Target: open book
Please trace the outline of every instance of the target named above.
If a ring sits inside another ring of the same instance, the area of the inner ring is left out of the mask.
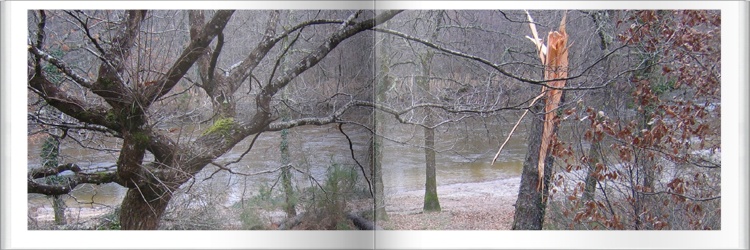
[[[742,145],[727,145],[722,130],[740,131],[738,119],[721,111],[748,113],[739,103],[747,87],[740,83],[736,65],[747,65],[747,29],[737,28],[748,17],[746,2],[686,3],[684,7],[661,3],[611,3],[394,2],[268,2],[56,3],[7,2],[3,4],[3,66],[3,122],[3,248],[354,248],[363,249],[428,248],[735,247],[748,245],[736,237],[747,233],[746,199],[737,190],[747,186],[746,169],[740,167]],[[725,240],[703,241],[700,237],[718,237]],[[602,233],[592,241],[589,231]]]

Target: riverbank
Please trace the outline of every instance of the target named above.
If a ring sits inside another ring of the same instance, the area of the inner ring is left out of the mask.
[[[388,194],[386,198],[386,210],[390,219],[378,223],[384,230],[510,230],[513,220],[514,206],[518,192],[520,177],[512,177],[499,180],[474,183],[460,183],[438,186],[438,194],[442,211],[434,213],[422,213],[424,190],[405,191]]]
[[[386,230],[509,230],[512,224],[514,208],[520,181],[520,177],[512,177],[493,181],[470,183],[457,183],[437,186],[442,212],[422,213],[424,190],[410,190],[393,192],[386,195],[386,210],[389,216],[389,220],[379,222],[379,226]],[[113,211],[113,207],[98,206],[90,208],[68,208],[68,226],[58,227],[53,225],[54,218],[51,207],[33,208],[29,215],[30,229],[93,229],[101,222],[102,218]]]
[[[95,229],[102,228],[104,226],[109,226],[114,219],[111,214],[115,211],[115,208],[110,206],[68,207],[65,212],[66,216],[66,225],[55,225],[54,221],[55,219],[52,207],[44,206],[40,207],[33,207],[29,208],[28,223],[28,229],[33,230],[46,230]]]

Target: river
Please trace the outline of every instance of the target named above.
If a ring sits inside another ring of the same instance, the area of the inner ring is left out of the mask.
[[[526,148],[526,129],[523,124],[519,127],[494,165],[490,163],[498,148],[514,124],[516,117],[510,116],[504,119],[467,120],[439,127],[435,130],[437,158],[437,181],[439,186],[460,183],[475,183],[519,177]],[[398,124],[391,121],[384,123],[383,180],[386,195],[423,189],[425,180],[423,137],[423,129],[412,125]],[[336,125],[298,127],[289,131],[289,144],[292,164],[302,171],[307,173],[320,183],[324,181],[328,167],[335,163],[354,167],[346,137],[340,133]],[[224,192],[227,197],[223,200],[226,206],[258,193],[259,186],[270,185],[278,180],[278,172],[235,177],[223,171],[204,181],[217,169],[209,165],[195,178],[198,184],[211,190]],[[281,165],[279,153],[280,132],[268,132],[261,134],[251,151],[237,163],[232,165],[233,170],[242,173],[255,173],[277,169]],[[90,208],[100,206],[118,206],[126,190],[117,184],[87,185],[78,186],[66,199],[68,207]],[[61,162],[77,162],[81,167],[111,165],[116,159],[115,153],[69,147],[63,147],[60,154],[64,156]],[[354,142],[354,150],[364,155],[367,149],[367,133],[353,125],[345,125],[344,129]],[[30,212],[51,213],[51,199],[39,194],[28,194]],[[216,162],[225,163],[238,159],[247,148],[252,138],[250,137],[240,143],[231,151],[220,157]],[[40,165],[39,153],[42,142],[30,140],[28,153],[29,169]],[[295,172],[297,186],[315,185],[308,176]],[[98,147],[116,147],[116,142],[103,143]]]

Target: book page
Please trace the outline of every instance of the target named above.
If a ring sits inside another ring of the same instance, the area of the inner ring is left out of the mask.
[[[384,74],[379,103],[388,107],[376,122],[384,125],[382,167],[387,220],[377,221],[385,230],[376,232],[376,245],[378,249],[489,248],[528,248],[693,247],[703,244],[746,244],[729,232],[745,231],[744,218],[734,206],[743,200],[732,187],[745,186],[741,155],[720,147],[732,139],[720,137],[729,127],[721,111],[738,107],[742,97],[730,94],[741,80],[737,65],[745,59],[726,54],[727,50],[734,51],[746,31],[737,32],[739,21],[747,15],[743,3],[733,2],[722,6],[690,1],[677,8],[669,3],[601,2],[575,3],[525,2],[463,3],[378,1],[377,9],[406,9],[378,29],[379,73]],[[724,243],[699,241],[704,237],[728,237]],[[686,132],[686,126],[702,127],[710,130]]]
[[[101,3],[94,5],[58,5],[61,9],[39,9],[36,4],[9,2],[9,48],[16,53],[7,61],[21,64],[30,56],[27,76],[22,69],[12,69],[11,81],[28,82],[28,90],[21,85],[9,85],[9,96],[19,97],[8,107],[8,118],[22,115],[21,103],[26,103],[26,124],[20,118],[10,131],[25,138],[10,138],[23,143],[18,152],[8,156],[9,165],[28,165],[8,171],[9,181],[17,192],[2,197],[11,212],[4,218],[3,242],[7,247],[56,248],[319,248],[374,249],[374,195],[369,146],[372,140],[373,34],[370,28],[393,17],[395,13],[374,14],[372,4],[358,3],[285,5],[224,3],[221,7],[204,2],[181,9],[159,9],[170,5],[133,5],[121,3]],[[67,234],[72,233],[86,241],[66,240]],[[139,240],[121,241],[125,233]]]
[[[215,2],[34,2],[2,2],[2,157],[1,248],[69,249],[96,248],[304,249],[729,248],[747,248],[747,156],[747,81],[748,5],[744,2],[461,2],[457,1]]]

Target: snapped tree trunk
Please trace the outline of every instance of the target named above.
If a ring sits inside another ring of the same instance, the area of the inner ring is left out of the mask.
[[[563,97],[563,90],[543,87],[542,91],[545,98],[534,106],[532,110],[536,119],[532,119],[531,128],[529,135],[527,156],[524,163],[512,230],[541,230],[543,226],[553,160],[551,151],[554,147],[555,136],[557,132],[558,123],[557,116],[558,109]],[[567,12],[564,13],[558,30],[549,32],[547,40],[547,49],[543,50],[543,45],[538,37],[535,25],[529,13],[527,12],[531,30],[534,37],[532,40],[537,47],[544,69],[544,79],[549,80],[567,78],[568,62],[568,36],[566,32],[566,22]],[[553,80],[548,85],[559,88],[565,86],[567,80]],[[534,163],[536,163],[536,169],[534,169]]]
[[[541,230],[543,226],[549,187],[548,188],[553,160],[552,156],[548,156],[545,162],[543,181],[541,189],[537,189],[538,185],[538,170],[537,166],[539,159],[539,151],[541,146],[541,142],[543,129],[543,120],[544,114],[542,111],[544,107],[544,101],[540,101],[533,107],[532,111],[536,114],[531,124],[531,128],[529,134],[527,155],[524,162],[518,196],[515,206],[514,222],[512,228],[514,230]]]

